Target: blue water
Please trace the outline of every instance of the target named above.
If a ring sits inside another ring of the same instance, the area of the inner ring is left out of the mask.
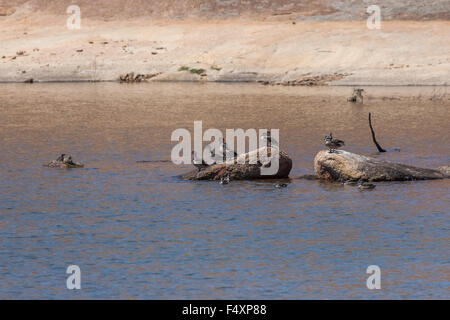
[[[449,180],[377,184],[376,190],[364,192],[352,187],[296,178],[313,171],[312,161],[330,127],[337,136],[347,141],[347,150],[420,166],[433,167],[449,164],[449,103],[445,101],[416,100],[412,98],[420,89],[370,89],[374,96],[359,108],[344,101],[350,88],[271,88],[247,85],[150,84],[146,85],[90,84],[56,84],[52,85],[0,85],[0,299],[311,299],[450,298],[449,219]],[[192,130],[193,120],[203,120],[205,128],[280,128],[282,148],[292,157],[294,165],[287,189],[275,189],[272,181],[234,181],[225,187],[213,182],[184,181],[178,176],[192,168],[188,165],[177,166],[167,161],[174,143],[170,141],[171,131],[183,127]],[[84,169],[51,169],[41,166],[63,152],[86,164]],[[367,113],[373,112],[378,139],[386,147],[399,147],[401,151],[377,156],[368,132]],[[67,290],[66,267],[77,264],[81,270],[81,290]],[[368,265],[378,265],[381,269],[381,290],[367,290]],[[382,100],[387,95],[401,96],[399,100]]]

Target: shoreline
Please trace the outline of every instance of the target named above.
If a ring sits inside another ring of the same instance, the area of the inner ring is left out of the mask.
[[[438,103],[450,101],[450,86],[420,85],[363,85],[365,86],[343,85],[291,86],[276,85],[266,86],[256,82],[206,81],[155,81],[135,83],[130,83],[115,81],[57,81],[37,82],[32,84],[19,82],[0,82],[0,92],[7,92],[12,88],[21,88],[32,91],[38,91],[42,88],[58,86],[63,90],[70,90],[78,88],[93,88],[97,87],[107,92],[110,90],[124,89],[130,92],[138,92],[144,90],[169,90],[188,89],[212,91],[219,93],[229,92],[227,90],[244,90],[255,93],[286,94],[302,96],[319,96],[325,99],[332,97],[339,97],[346,101],[351,95],[356,87],[364,89],[366,93],[364,96],[364,101],[388,100],[434,101]]]
[[[104,21],[85,19],[81,30],[67,30],[64,17],[48,15],[28,20],[14,19],[14,15],[0,21],[0,28],[5,31],[0,34],[0,83],[20,83],[32,80],[36,83],[55,82],[114,82],[127,75],[139,75],[148,81],[175,82],[210,82],[261,83],[269,85],[314,86],[450,86],[450,42],[445,41],[450,31],[450,21],[384,21],[381,30],[368,30],[363,21],[339,21],[317,22],[293,21],[225,20],[219,23],[208,21],[171,21],[164,24],[137,19],[133,21]]]
[[[262,83],[249,81],[203,81],[181,80],[160,80],[144,81],[136,83],[130,83],[122,82],[119,80],[94,80],[96,81],[88,80],[61,80],[39,81],[35,80],[31,83],[24,81],[0,81],[0,85],[9,84],[39,85],[40,84],[84,84],[109,83],[141,85],[155,83],[201,83],[232,84],[252,84],[264,86]],[[400,87],[441,87],[445,88],[450,87],[450,84],[404,84],[402,85],[392,84],[322,84],[306,86],[308,85],[292,85],[274,84],[276,85],[269,85],[274,87],[278,86],[289,87],[360,87],[386,87],[391,88]]]

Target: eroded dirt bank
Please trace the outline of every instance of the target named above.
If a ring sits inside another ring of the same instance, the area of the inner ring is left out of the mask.
[[[291,85],[450,85],[450,21],[419,21],[397,20],[383,21],[381,30],[368,30],[365,21],[325,21],[321,19],[306,21],[290,14],[265,17],[228,17],[224,19],[202,19],[192,18],[163,20],[143,17],[127,18],[115,17],[110,19],[89,16],[82,18],[81,30],[69,30],[66,25],[67,15],[47,11],[31,14],[30,7],[25,5],[9,11],[0,17],[0,82],[44,81],[108,81],[119,80],[120,76],[132,73],[140,80],[149,81],[244,81]]]

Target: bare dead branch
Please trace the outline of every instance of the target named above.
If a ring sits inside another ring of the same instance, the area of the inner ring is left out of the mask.
[[[373,141],[377,148],[379,152],[386,152],[386,150],[382,148],[379,144],[376,139],[374,130],[372,124],[371,117],[371,113],[369,113],[369,124],[371,131]]]

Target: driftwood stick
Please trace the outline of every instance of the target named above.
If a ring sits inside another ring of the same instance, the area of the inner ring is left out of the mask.
[[[373,141],[377,148],[379,152],[386,152],[386,150],[382,148],[379,144],[376,139],[374,130],[372,125],[371,118],[371,113],[369,113],[369,124],[371,131]]]

